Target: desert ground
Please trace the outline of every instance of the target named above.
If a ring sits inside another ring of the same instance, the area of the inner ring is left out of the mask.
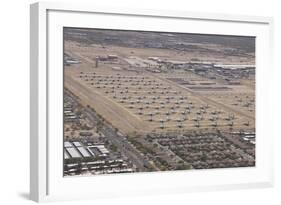
[[[255,166],[255,139],[251,137],[255,134],[255,50],[252,38],[195,35],[148,32],[109,31],[90,29],[73,29],[69,28],[64,31],[64,88],[71,102],[66,102],[72,107],[73,102],[77,103],[71,111],[78,113],[79,122],[65,122],[65,139],[71,143],[75,140],[82,141],[85,145],[84,149],[89,150],[86,145],[90,141],[93,146],[102,142],[109,149],[114,150],[110,160],[115,159],[117,154],[130,165],[119,168],[125,172],[190,169],[249,166]],[[89,132],[92,137],[80,137],[81,130]],[[100,173],[99,169],[93,173]]]

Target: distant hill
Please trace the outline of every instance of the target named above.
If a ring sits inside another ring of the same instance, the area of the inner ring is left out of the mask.
[[[220,52],[214,50],[213,45],[217,45],[221,47],[224,52],[229,52],[238,54],[249,53],[255,53],[255,37],[239,36],[215,35],[198,34],[176,33],[153,32],[139,31],[108,30],[98,29],[91,29],[69,28],[65,28],[64,32],[64,36],[65,40],[69,40],[76,41],[81,43],[90,44],[98,44],[110,46],[110,45],[127,47],[138,48],[157,48],[174,49],[190,51],[198,49],[201,51],[209,51]]]

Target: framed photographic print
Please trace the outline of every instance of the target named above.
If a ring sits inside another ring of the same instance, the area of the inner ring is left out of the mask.
[[[270,114],[266,108],[269,104],[267,97],[272,67],[272,19],[268,17],[260,17],[197,13],[178,11],[163,11],[115,8],[98,8],[93,5],[58,3],[36,3],[31,6],[31,185],[31,199],[37,201],[63,200],[136,195],[140,194],[165,193],[273,186],[272,139],[270,128]]]

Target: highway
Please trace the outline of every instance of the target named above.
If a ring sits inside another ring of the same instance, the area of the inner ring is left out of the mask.
[[[152,167],[149,161],[143,156],[140,153],[136,148],[127,141],[127,139],[121,136],[117,135],[115,129],[106,123],[104,123],[104,125],[100,131],[110,142],[116,146],[121,153],[125,156],[134,164],[135,164],[138,169],[138,171],[147,171],[147,168],[151,168]],[[94,111],[93,112],[90,108],[84,107],[85,108],[85,112],[84,113],[88,118],[90,120],[94,123],[100,120]],[[71,95],[71,97],[75,102],[74,96]]]
[[[111,118],[111,122],[118,128],[128,132],[132,132],[138,130],[142,130],[143,127],[147,127],[147,123],[143,122],[138,118],[134,116],[129,112],[117,103],[87,87],[81,84],[68,75],[65,75],[65,87],[74,93],[77,93],[81,99],[81,102],[84,106],[89,105],[93,106],[96,110],[102,114],[104,118]]]

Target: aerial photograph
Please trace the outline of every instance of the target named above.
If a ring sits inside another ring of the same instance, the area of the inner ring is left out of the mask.
[[[255,37],[206,34],[145,31],[115,30],[88,28],[78,28],[64,27],[63,32],[64,49],[63,54],[63,118],[64,129],[63,136],[63,172],[63,176],[90,176],[106,174],[206,169],[219,169],[249,167],[255,167]]]

